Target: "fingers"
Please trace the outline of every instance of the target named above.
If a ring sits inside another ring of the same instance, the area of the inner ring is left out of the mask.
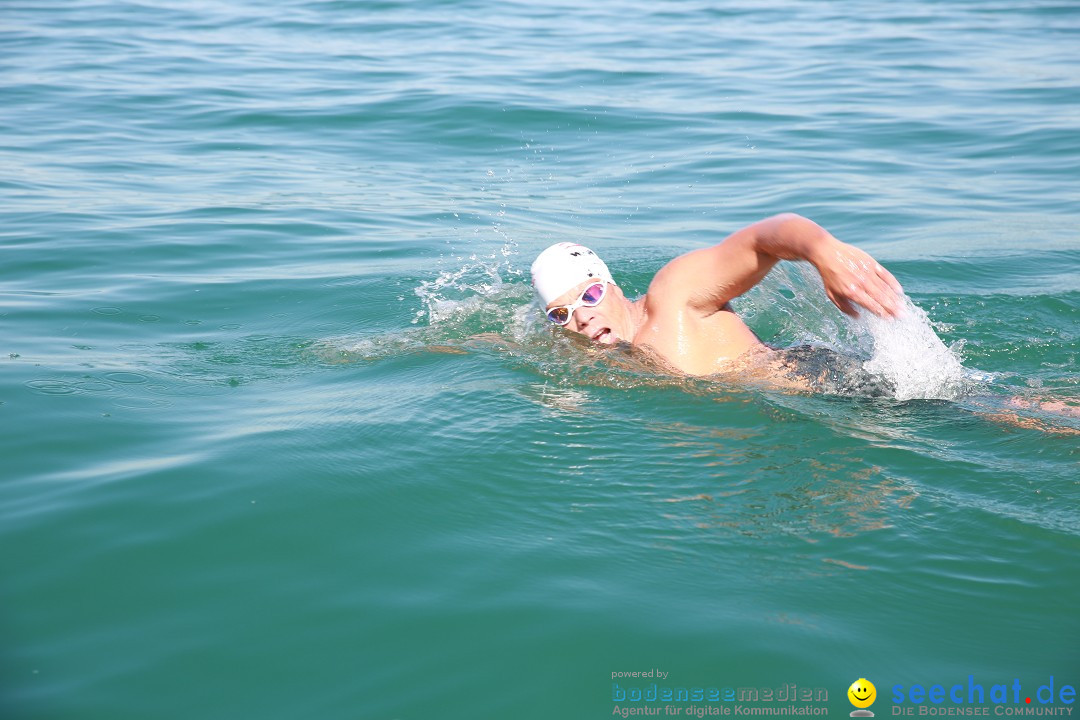
[[[875,315],[883,317],[886,316],[893,316],[894,312],[883,304],[885,302],[884,298],[879,299],[880,296],[876,296],[863,288],[855,290],[853,294],[852,299]]]
[[[896,278],[879,264],[872,261],[868,264],[863,266],[863,272],[859,274],[857,285],[852,285],[852,298],[876,315],[884,317],[899,317],[902,311],[903,305],[901,298],[903,291]]]
[[[831,260],[818,266],[826,285],[828,297],[843,313],[853,317],[860,317],[854,303],[881,317],[899,317],[903,310],[903,288],[892,274],[873,259],[870,255],[855,247],[841,244],[840,248]]]
[[[838,309],[845,314],[855,318],[859,318],[860,314],[856,308],[847,300],[837,295],[830,291],[826,291],[829,298]]]
[[[882,307],[886,314],[892,317],[898,317],[901,313],[903,305],[899,295],[896,291],[894,287],[881,277],[873,277],[869,284],[868,292],[878,303]]]
[[[901,296],[904,292],[900,284],[892,274],[882,266],[879,264],[875,263],[875,270],[878,277],[885,281],[894,292]]]
[[[830,299],[842,312],[853,317],[859,317],[859,313],[852,303],[855,303],[879,317],[900,317],[902,306],[899,298],[890,285],[884,281],[875,277],[865,276],[847,284],[840,292],[830,290],[826,293]]]

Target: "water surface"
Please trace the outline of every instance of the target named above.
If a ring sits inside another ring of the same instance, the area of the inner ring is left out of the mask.
[[[856,677],[875,681],[885,714],[892,684],[1080,682],[1078,423],[1006,405],[1010,397],[1076,399],[1080,314],[1078,9],[1063,2],[642,3],[330,1],[121,3],[7,2],[0,11],[0,423],[0,638],[0,706],[9,718],[583,718],[612,716],[611,672],[663,668],[673,685],[827,687],[832,717],[851,711],[844,692]],[[671,379],[627,352],[598,353],[545,328],[528,289],[527,265],[547,243],[575,238],[600,252],[629,293],[641,293],[666,260],[779,211],[800,212],[874,255],[899,278],[918,312],[901,328],[848,323],[825,301],[809,268],[784,267],[736,306],[767,342],[828,345],[903,379],[905,391],[890,398],[782,393],[729,379]]]

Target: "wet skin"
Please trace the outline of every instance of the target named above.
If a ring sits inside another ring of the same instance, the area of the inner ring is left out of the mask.
[[[782,259],[811,261],[822,277],[827,295],[843,313],[858,315],[855,303],[877,315],[894,316],[900,312],[902,291],[895,278],[863,251],[841,242],[807,218],[788,214],[769,218],[737,231],[715,246],[692,251],[669,262],[654,277],[645,296],[631,302],[617,285],[609,283],[603,301],[595,307],[578,307],[565,328],[603,345],[623,341],[648,348],[677,370],[692,375],[710,375],[728,370],[734,360],[752,350],[764,350],[762,343],[730,308],[729,301],[751,289]],[[547,309],[574,304],[591,282],[584,281],[547,305]]]

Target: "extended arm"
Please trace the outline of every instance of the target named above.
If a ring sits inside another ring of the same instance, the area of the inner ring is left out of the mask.
[[[746,292],[762,280],[779,260],[804,260],[812,263],[821,275],[829,299],[844,313],[857,317],[858,312],[852,303],[857,303],[877,315],[894,316],[899,314],[901,287],[892,275],[865,252],[838,240],[814,222],[795,214],[782,214],[757,222],[734,233],[717,245],[690,252],[671,261],[654,278],[648,293],[680,300],[705,316],[720,310],[732,299]]]

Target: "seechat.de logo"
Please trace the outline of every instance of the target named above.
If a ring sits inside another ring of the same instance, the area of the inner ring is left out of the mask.
[[[847,693],[849,700],[856,709],[850,713],[850,717],[874,717],[874,713],[866,708],[870,707],[874,702],[876,698],[876,688],[871,682],[864,678],[860,678],[850,685]]]

